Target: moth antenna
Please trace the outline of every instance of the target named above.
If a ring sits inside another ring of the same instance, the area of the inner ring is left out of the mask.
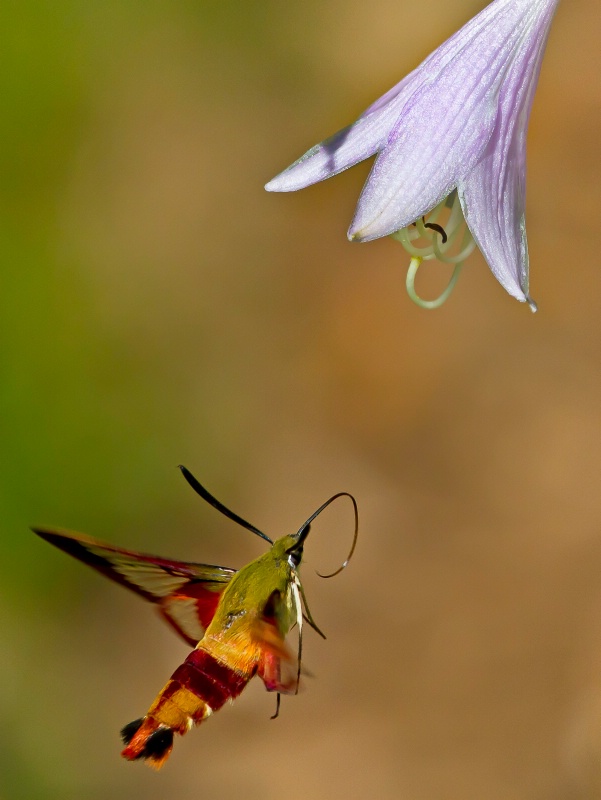
[[[355,499],[353,495],[347,492],[341,492],[334,495],[319,507],[306,521],[301,527],[297,533],[298,540],[295,544],[295,548],[301,546],[309,532],[310,525],[315,518],[323,511],[335,500],[341,497],[345,496],[349,497],[353,505],[355,520],[355,526],[352,544],[349,553],[347,557],[340,567],[333,572],[328,574],[316,573],[323,578],[330,578],[335,576],[345,569],[352,557],[355,550],[358,538],[358,528],[359,524],[358,507]],[[322,636],[321,631],[315,628]],[[306,609],[306,602],[303,597],[305,604]]]
[[[193,490],[207,502],[221,513],[241,526],[273,545],[273,540],[253,525],[245,520],[237,514],[229,509],[212,495],[208,491],[183,465],[178,465],[184,477]]]

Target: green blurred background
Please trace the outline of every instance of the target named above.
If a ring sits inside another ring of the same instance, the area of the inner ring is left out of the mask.
[[[597,0],[562,3],[552,31],[532,120],[529,144],[528,219],[536,316],[503,292],[478,255],[470,260],[450,301],[439,312],[420,311],[405,296],[406,254],[393,240],[350,245],[344,236],[368,165],[296,195],[268,195],[262,184],[312,144],[346,124],[483,6],[483,0],[249,2],[25,0],[0,5],[0,471],[0,797],[4,800],[198,797],[478,799],[578,800],[601,797],[601,352],[598,190],[600,181],[599,18]],[[262,552],[263,543],[218,515],[190,491],[175,467],[185,463],[220,499],[274,536],[291,532],[332,492],[350,490],[360,501],[361,537],[352,566],[334,581],[319,582],[313,570],[335,568],[348,548],[352,522],[343,504],[322,517],[308,544],[304,575],[312,611],[329,640],[306,634],[305,659],[312,674],[298,699],[284,699],[280,720],[269,722],[274,704],[258,682],[205,726],[180,742],[161,774],[119,759],[118,729],[143,712],[187,650],[143,603],[32,536],[30,523],[70,527],[127,547],[238,567]],[[438,293],[447,276],[433,268],[418,277],[423,295]]]

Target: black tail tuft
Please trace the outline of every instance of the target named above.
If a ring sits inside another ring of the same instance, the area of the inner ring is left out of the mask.
[[[161,727],[149,736],[146,742],[141,757],[160,762],[169,754],[173,746],[174,733],[172,729],[165,727]]]
[[[155,769],[160,769],[169,756],[173,747],[174,731],[170,728],[158,722],[152,717],[147,717],[137,720],[125,726],[121,733],[125,746],[121,754],[125,758],[130,761],[144,760]]]
[[[143,723],[145,718],[141,718],[127,724],[121,729],[120,734],[122,740],[125,745],[128,745],[131,741]]]

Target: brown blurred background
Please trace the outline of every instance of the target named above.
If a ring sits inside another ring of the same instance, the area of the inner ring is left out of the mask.
[[[268,195],[261,186],[309,146],[349,122],[485,4],[480,0],[278,2],[26,0],[0,8],[0,199],[0,548],[0,794],[1,800],[134,798],[406,798],[410,800],[582,800],[601,797],[601,287],[598,189],[601,178],[600,14],[597,0],[571,0],[560,5],[545,59],[529,137],[528,222],[535,315],[503,292],[479,256],[471,258],[449,302],[436,313],[417,309],[404,294],[407,255],[393,240],[351,245],[345,235],[368,164],[296,195]],[[141,714],[187,651],[146,605],[32,536],[29,524],[67,526],[131,548],[239,567],[263,551],[263,543],[221,517],[191,492],[175,467],[183,462],[224,502],[274,536],[291,532],[332,492],[350,490],[360,502],[361,538],[352,565],[335,581],[319,581],[313,570],[335,568],[348,549],[352,518],[343,504],[322,516],[309,541],[304,572],[310,607],[329,640],[307,633],[304,658],[312,674],[299,697],[284,700],[280,720],[269,722],[274,702],[256,681],[237,702],[181,742],[161,774],[119,759],[118,728]],[[418,287],[430,297],[445,284],[445,270],[423,270]]]

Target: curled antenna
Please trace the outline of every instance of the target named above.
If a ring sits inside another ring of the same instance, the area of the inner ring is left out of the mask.
[[[228,518],[273,545],[273,540],[253,525],[229,509],[208,492],[208,491],[183,465],[179,465],[179,468],[188,483],[198,495]]]
[[[353,505],[355,520],[355,528],[351,548],[347,557],[340,567],[333,572],[325,575],[318,572],[317,574],[323,578],[329,578],[338,575],[348,564],[353,555],[356,545],[358,537],[358,527],[359,523],[357,503],[353,495],[347,492],[341,492],[334,495],[325,502],[306,520],[297,533],[298,539],[297,547],[302,544],[308,535],[312,521],[334,501],[339,498],[345,496],[349,498]]]

